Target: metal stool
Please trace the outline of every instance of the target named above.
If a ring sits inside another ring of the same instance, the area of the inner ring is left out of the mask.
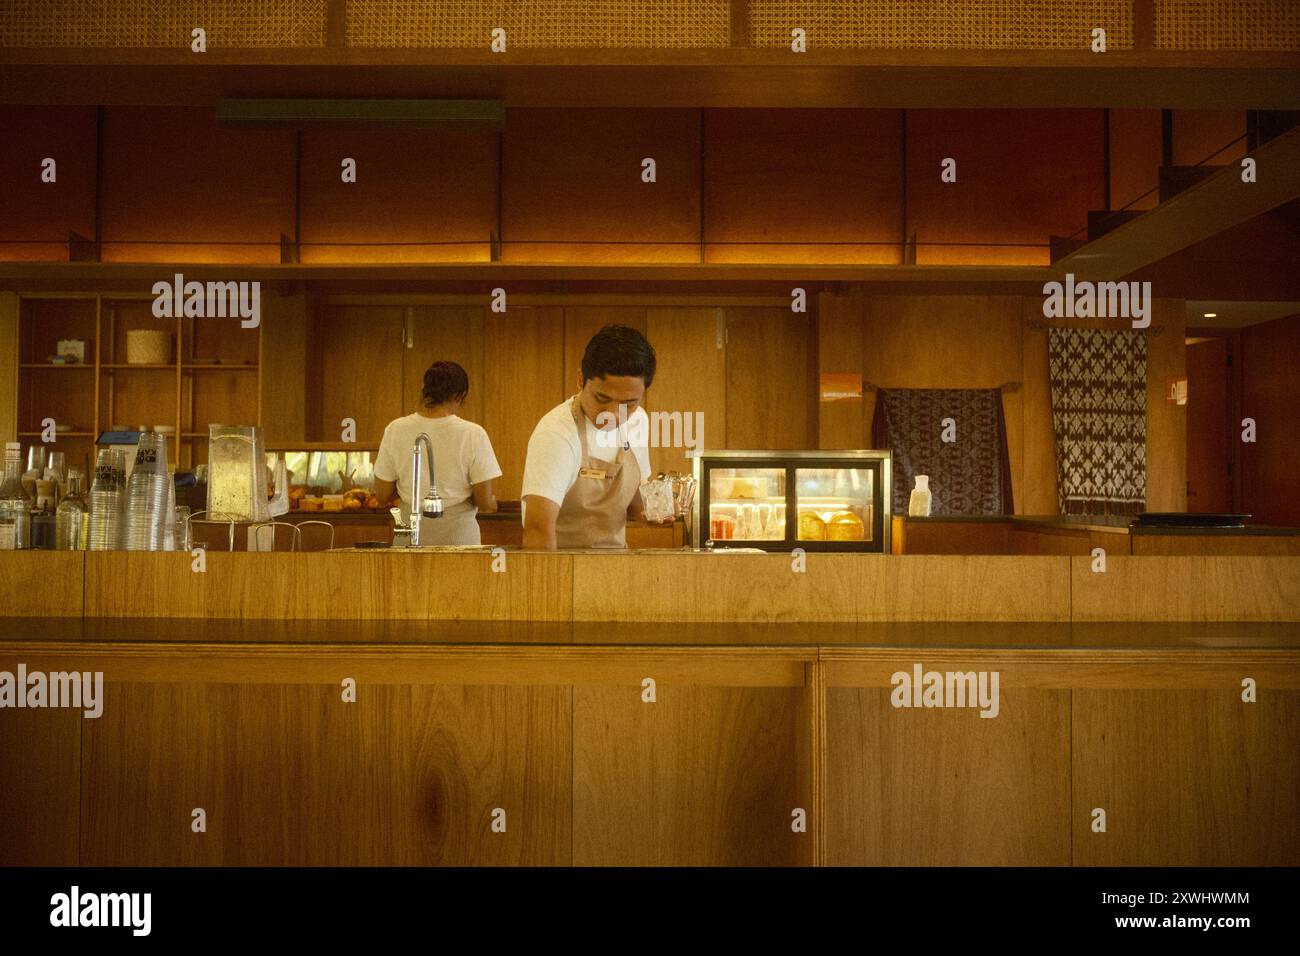
[[[201,523],[225,523],[229,524],[228,545],[227,550],[233,552],[235,548],[235,527],[238,519],[232,516],[223,513],[202,510],[192,513],[186,517],[187,530],[192,546],[198,546],[194,539],[193,526],[198,515],[210,515]],[[208,550],[212,550],[206,541],[201,545]]]
[[[297,526],[300,532],[300,550],[305,551],[311,551],[332,550],[334,546],[335,532],[334,525],[328,522],[319,520],[309,520],[300,522]],[[302,532],[309,526],[324,527],[329,531],[329,543],[327,548],[318,548],[317,547],[307,548],[304,543],[306,537]]]
[[[289,522],[272,521],[249,524],[248,535],[248,551],[277,551],[278,538],[277,529],[282,527],[290,529],[289,546],[288,551],[298,552],[301,534],[298,526]],[[269,548],[263,549],[264,533],[269,529],[271,535]]]

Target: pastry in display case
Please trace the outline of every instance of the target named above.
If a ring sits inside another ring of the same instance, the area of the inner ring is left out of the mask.
[[[698,492],[692,514],[695,538],[705,548],[744,547],[775,551],[789,550],[888,552],[890,527],[890,453],[886,451],[782,451],[721,450],[701,452],[695,459],[695,475]]]

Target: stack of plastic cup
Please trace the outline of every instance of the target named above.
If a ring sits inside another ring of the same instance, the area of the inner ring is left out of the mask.
[[[133,468],[127,487],[126,546],[128,550],[143,551],[160,551],[165,549],[166,531],[174,516],[169,507],[172,479],[167,470],[165,437],[156,433],[143,432],[140,436]]]
[[[110,449],[101,449],[97,455],[93,485],[88,496],[90,511],[87,545],[88,550],[115,550],[122,548],[124,535],[122,517],[125,501],[125,477],[120,454]]]

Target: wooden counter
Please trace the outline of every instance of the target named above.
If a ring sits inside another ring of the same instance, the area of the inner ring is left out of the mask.
[[[636,552],[412,551],[401,550],[309,553],[207,553],[202,574],[188,553],[108,552],[0,552],[0,580],[5,581],[3,616],[279,619],[706,622],[753,623],[919,621],[1300,621],[1300,556],[1111,556],[1101,574],[1085,556],[812,554],[801,565],[789,555],[649,550]]]
[[[326,529],[317,529],[310,541],[304,539],[300,550],[311,551],[352,548],[361,542],[374,541],[392,542],[393,536],[392,518],[387,512],[307,512],[293,511],[275,520],[296,525],[305,522],[324,522],[333,528],[332,536]],[[523,529],[519,512],[500,512],[477,516],[482,544],[522,547]],[[679,520],[672,526],[651,525],[641,521],[628,521],[627,542],[630,548],[679,548],[683,546],[684,524]],[[228,523],[197,521],[195,525],[195,540],[205,539],[209,547],[219,550],[228,550]],[[246,529],[241,529],[236,538],[234,550],[247,551]],[[281,543],[287,551],[287,540]]]
[[[719,624],[199,621],[64,619],[0,619],[0,670],[104,672],[103,716],[88,720],[75,710],[0,709],[0,864],[797,865],[1298,865],[1300,851],[1300,627],[1290,624]],[[899,708],[891,705],[892,674],[924,670],[999,672],[998,714],[989,720],[970,708]],[[189,828],[195,806],[207,812],[206,833]],[[1091,830],[1093,808],[1107,811],[1106,833]],[[1257,703],[1240,699],[1247,676],[1258,685]],[[356,680],[356,703],[342,700],[343,679]],[[489,826],[497,809],[506,813],[505,834]],[[655,680],[655,701],[643,701],[644,679]]]
[[[892,519],[892,546],[894,554],[948,554],[1089,555],[1099,547],[1109,555],[1172,556],[1176,555],[1239,556],[1300,555],[1300,528],[1248,525],[1242,528],[1202,529],[1152,526],[1129,528],[1130,518],[1016,516],[939,516],[923,518],[896,516]]]

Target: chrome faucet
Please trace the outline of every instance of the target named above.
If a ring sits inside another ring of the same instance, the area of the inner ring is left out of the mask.
[[[421,516],[433,519],[440,518],[443,513],[442,500],[436,491],[434,455],[428,435],[422,432],[415,439],[412,452],[412,498],[418,496],[422,470],[422,447],[427,452],[429,467],[429,489],[418,508],[414,502],[410,502],[408,528],[403,530],[409,531],[409,546],[416,547],[420,545],[420,534]]]

